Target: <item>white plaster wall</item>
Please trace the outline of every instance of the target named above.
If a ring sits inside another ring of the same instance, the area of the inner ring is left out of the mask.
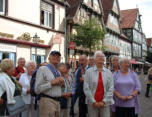
[[[18,58],[22,57],[26,59],[26,61],[32,60],[31,59],[31,48],[28,46],[21,45],[17,47],[17,52],[16,50],[17,55],[16,53],[17,57],[17,61],[18,59]]]
[[[65,10],[63,6],[60,6],[56,4],[55,7],[55,29],[57,30],[64,31],[64,20],[65,14]]]
[[[13,17],[18,19],[23,20],[37,24],[40,24],[40,0],[9,0],[8,9],[8,16]]]
[[[30,34],[32,38],[35,34],[36,32],[37,34],[40,38],[42,40],[44,40],[44,44],[49,45],[51,45],[51,43],[50,43],[52,39],[53,35],[59,34],[57,33],[48,31],[50,32],[46,31],[48,30],[38,28],[36,27],[31,26],[15,22],[11,21],[12,20],[8,20],[1,18],[0,19],[0,26],[3,28],[0,28],[0,32],[11,34],[15,35],[14,36],[14,40],[15,39],[19,36],[20,36],[24,33],[26,32],[30,33]],[[64,49],[64,34],[62,34],[62,43],[61,43],[59,48],[59,44],[54,44],[51,49],[51,50],[48,51],[54,50],[57,50],[61,52],[63,58],[63,62],[65,60]],[[23,50],[20,51],[22,51],[21,55],[24,55]],[[18,59],[18,55],[17,53],[17,57]],[[29,52],[28,55],[30,55]],[[32,43],[32,40],[31,41]],[[18,54],[18,51],[17,52]],[[19,54],[20,56],[20,53]]]

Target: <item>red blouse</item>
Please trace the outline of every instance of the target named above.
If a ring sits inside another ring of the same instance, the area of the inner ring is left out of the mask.
[[[104,88],[103,84],[102,75],[100,71],[99,73],[98,84],[95,94],[94,99],[95,97],[96,102],[101,102],[103,100],[104,94]]]

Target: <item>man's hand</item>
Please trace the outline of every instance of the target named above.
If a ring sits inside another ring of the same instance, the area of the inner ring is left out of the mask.
[[[81,84],[82,83],[84,82],[84,78],[82,76],[80,79]]]
[[[0,104],[4,104],[4,100],[0,98]]]
[[[51,85],[59,85],[64,86],[64,78],[62,77],[57,77],[59,78],[55,78],[54,80],[51,80]]]
[[[63,97],[67,98],[71,96],[71,93],[69,92],[66,93],[65,94],[64,92]]]

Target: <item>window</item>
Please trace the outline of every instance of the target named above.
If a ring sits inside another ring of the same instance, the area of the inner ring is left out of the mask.
[[[14,61],[14,65],[16,65],[16,53],[14,52],[10,52],[0,51],[0,60],[2,60],[6,58],[8,58]]]
[[[45,56],[43,55],[37,55],[37,60],[35,60],[36,56],[35,58],[35,54],[32,54],[32,60],[38,64],[38,65],[44,62],[45,62]]]
[[[41,5],[41,24],[45,26],[47,26],[53,28],[53,15],[54,17],[53,12],[53,5],[48,4],[44,2],[42,2]]]
[[[5,0],[0,0],[0,14],[4,14],[5,12]]]

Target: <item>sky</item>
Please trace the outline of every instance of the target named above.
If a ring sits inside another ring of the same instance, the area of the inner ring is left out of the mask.
[[[151,30],[152,26],[152,0],[119,0],[119,5],[121,10],[129,9],[138,8],[139,8],[139,11],[142,16],[141,19],[143,32],[145,33],[146,37],[147,38],[152,37],[152,28]]]

